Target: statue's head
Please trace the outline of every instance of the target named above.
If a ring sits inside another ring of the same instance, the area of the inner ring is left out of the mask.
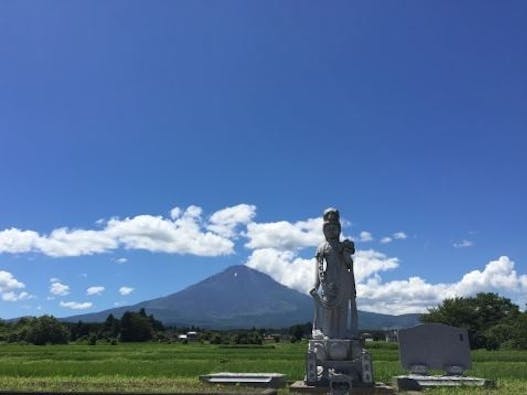
[[[340,236],[341,228],[340,219],[340,215],[338,210],[334,208],[329,208],[324,211],[323,218],[323,232],[326,240],[338,240]]]

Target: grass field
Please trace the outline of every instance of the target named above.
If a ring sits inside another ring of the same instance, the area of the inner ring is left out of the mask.
[[[234,348],[200,344],[148,344],[38,346],[1,344],[0,349],[0,390],[123,391],[173,391],[204,388],[198,381],[198,375],[224,371],[239,372],[277,372],[287,374],[290,380],[303,379],[306,343],[296,344],[280,343],[262,347]],[[477,350],[473,354],[473,369],[467,374],[497,380],[498,388],[494,390],[486,389],[450,389],[429,392],[433,394],[527,394],[527,351],[501,351],[493,352]],[[398,351],[395,344],[376,343],[367,345],[374,360],[374,371],[377,381],[389,382],[392,376],[404,373],[399,364]]]

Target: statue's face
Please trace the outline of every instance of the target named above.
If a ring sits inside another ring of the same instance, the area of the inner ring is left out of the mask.
[[[323,232],[325,236],[326,240],[338,240],[340,235],[340,224],[331,222],[329,223],[324,224],[323,228]]]

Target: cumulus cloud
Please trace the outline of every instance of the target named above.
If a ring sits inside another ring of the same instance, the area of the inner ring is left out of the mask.
[[[508,256],[501,256],[496,260],[490,261],[485,267],[483,271],[475,270],[465,274],[458,283],[453,285],[453,292],[459,295],[469,295],[485,291],[495,291],[503,294],[513,292],[527,292],[527,275],[518,275],[515,269],[515,264]]]
[[[315,277],[316,263],[314,258],[306,259],[298,256],[297,252],[291,251],[287,251],[270,248],[254,250],[246,261],[246,265],[269,275],[277,281],[289,287],[297,290],[301,292],[307,292],[313,285]],[[366,250],[364,251],[358,250],[354,257],[354,270],[356,281],[360,281],[375,273],[393,269],[398,267],[399,263],[398,259],[389,257],[382,253],[372,250]]]
[[[380,243],[385,244],[391,243],[392,241],[397,240],[403,240],[407,238],[408,237],[406,233],[401,231],[400,232],[396,232],[391,235],[392,236],[387,236],[380,239]]]
[[[38,233],[33,231],[27,230],[23,231],[15,228],[11,228],[0,231],[0,252],[10,253],[12,254],[29,252],[33,250],[40,237]]]
[[[372,235],[371,233],[366,231],[362,231],[361,233],[360,231],[359,240],[361,242],[369,242],[374,240]]]
[[[394,240],[403,240],[407,238],[408,237],[405,232],[399,231],[401,232],[397,232],[392,235]]]
[[[119,258],[118,258],[114,260],[116,263],[123,264],[127,262],[128,260],[127,258],[123,257]]]
[[[211,215],[208,222],[203,220],[201,207],[191,205],[184,210],[176,207],[171,210],[169,218],[149,215],[139,215],[122,219],[114,218],[98,222],[98,229],[70,229],[65,227],[57,228],[47,235],[31,230],[23,230],[11,228],[0,231],[0,253],[22,253],[37,252],[53,257],[67,257],[98,254],[112,251],[120,248],[177,254],[189,254],[201,256],[220,256],[234,253],[234,243],[231,239],[235,235],[237,226],[251,221],[255,212],[255,206],[244,204],[218,210]]]
[[[1,270],[0,273],[0,292],[8,292],[17,289],[25,288],[25,284],[19,281],[9,272]]]
[[[245,246],[251,249],[264,249],[271,248],[281,250],[294,250],[303,248],[316,246],[321,243],[324,239],[322,231],[322,224],[323,222],[321,218],[311,218],[304,221],[300,221],[293,223],[285,221],[272,222],[268,223],[248,223],[247,228],[246,237],[249,239]]]
[[[57,281],[51,283],[49,290],[50,293],[57,296],[65,296],[69,294],[70,292],[70,287],[67,285]]]
[[[100,286],[92,286],[86,289],[86,295],[91,296],[96,295],[100,295],[104,292],[105,288],[106,287]]]
[[[453,243],[453,247],[458,248],[466,248],[471,247],[475,244],[471,241],[467,240],[463,240]]]
[[[354,256],[354,266],[359,307],[363,310],[392,314],[424,312],[429,308],[437,305],[447,297],[464,296],[472,296],[479,292],[496,292],[511,298],[521,306],[526,302],[527,286],[527,275],[519,275],[514,268],[514,262],[505,255],[489,262],[482,270],[474,270],[464,275],[457,281],[450,283],[432,283],[418,276],[412,276],[406,279],[383,281],[381,273],[396,269],[401,265],[398,258],[388,256],[381,252],[371,249],[357,251]],[[247,246],[254,249],[244,264],[269,275],[280,283],[306,294],[313,285],[316,267],[315,258],[303,258],[300,254],[305,247],[314,247],[323,237],[320,232],[317,236],[316,227],[320,228],[321,224],[315,225],[313,219],[296,223],[280,222],[261,224],[249,224],[247,236],[249,240]],[[402,231],[384,239],[384,243],[408,237]]]
[[[438,305],[443,299],[459,296],[472,296],[480,292],[494,292],[507,296],[521,305],[525,302],[525,295],[527,291],[527,275],[519,275],[514,268],[514,262],[506,256],[502,256],[497,259],[489,262],[483,270],[475,270],[465,274],[458,282],[432,284],[421,278],[416,276],[403,280],[383,282],[379,275],[375,275],[357,287],[357,292],[361,308],[372,311],[386,313],[397,313],[424,312],[428,308]]]
[[[32,296],[25,291],[19,291],[25,288],[25,284],[16,279],[11,273],[6,271],[0,270],[0,296],[3,301],[14,302],[16,301],[30,299]]]
[[[67,302],[61,301],[59,306],[66,308],[74,310],[85,310],[90,308],[94,305],[90,302],[77,302],[71,301]]]
[[[274,248],[264,248],[253,251],[246,261],[246,265],[269,275],[278,282],[284,285],[302,292],[307,293],[312,286],[314,281],[315,259],[304,259],[298,256],[295,252],[276,249]]]
[[[240,204],[238,205],[220,210],[211,215],[207,229],[217,234],[227,238],[231,238],[236,236],[236,229],[238,225],[245,225],[252,221],[256,213],[256,205]]]
[[[358,250],[354,256],[354,268],[355,278],[357,282],[363,281],[365,279],[374,274],[395,269],[399,266],[399,259],[395,257],[389,257],[383,253],[370,249],[368,250]]]
[[[134,290],[134,288],[125,286],[121,286],[123,287],[120,287],[119,292],[122,296],[126,296],[131,294]]]

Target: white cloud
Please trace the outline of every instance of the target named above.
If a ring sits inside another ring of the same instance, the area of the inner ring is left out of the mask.
[[[0,273],[0,292],[8,292],[16,289],[20,289],[25,288],[25,284],[19,281],[9,272],[1,270]]]
[[[189,254],[201,256],[220,256],[234,253],[234,243],[230,238],[238,224],[244,224],[250,220],[254,214],[254,206],[239,205],[220,210],[211,215],[211,224],[203,222],[201,207],[190,206],[185,210],[176,207],[172,209],[170,218],[148,215],[138,215],[134,217],[121,219],[114,218],[98,224],[99,229],[94,230],[59,228],[54,230],[48,235],[41,235],[35,231],[12,228],[0,231],[0,253],[21,253],[38,252],[53,257],[59,257],[89,255],[108,252],[121,248],[178,254]],[[208,230],[209,226],[218,234]]]
[[[170,216],[172,220],[174,220],[180,217],[182,213],[182,212],[181,208],[177,207],[174,207],[170,212]]]
[[[129,260],[127,258],[123,257],[115,259],[115,262],[121,264],[125,263]]]
[[[41,237],[35,241],[35,250],[52,257],[66,257],[97,254],[105,252],[117,248],[117,242],[113,239],[104,231],[86,230],[72,230],[65,228],[59,228],[52,231],[49,236]]]
[[[495,292],[510,298],[521,306],[526,302],[527,284],[527,275],[518,275],[514,268],[514,263],[506,256],[501,256],[496,260],[490,261],[483,270],[475,270],[465,274],[458,282],[432,284],[417,276],[411,277],[407,280],[399,280],[384,282],[378,274],[357,286],[358,303],[361,309],[384,313],[397,314],[415,312],[424,312],[428,308],[438,305],[443,299],[458,296],[472,296],[480,292]]]
[[[496,292],[511,298],[521,306],[527,301],[527,275],[518,275],[514,268],[514,263],[506,255],[488,263],[483,270],[475,270],[466,274],[458,281],[450,283],[430,283],[425,279],[415,276],[405,279],[384,282],[381,276],[382,272],[397,269],[401,263],[397,257],[389,257],[379,251],[371,250],[358,250],[354,256],[354,264],[359,308],[382,313],[397,314],[423,312],[428,308],[435,306],[448,297],[474,295],[479,292]],[[284,221],[260,224],[249,223],[247,233],[248,241],[246,246],[254,249],[246,261],[246,265],[269,275],[280,283],[305,293],[312,287],[315,276],[315,258],[305,259],[299,255],[301,250],[307,247],[315,247],[323,238],[320,220],[311,219],[294,223]],[[382,238],[381,243],[386,243],[407,238],[405,232],[396,232],[390,237]],[[368,239],[368,235],[361,235],[361,239]]]
[[[374,240],[372,235],[371,233],[366,231],[362,231],[361,233],[360,231],[359,240],[361,242],[369,242]]]
[[[100,286],[92,286],[88,288],[87,287],[86,294],[89,296],[96,295],[100,295],[104,292],[105,288],[106,287]]]
[[[467,240],[461,240],[461,241],[453,243],[453,247],[458,248],[466,248],[471,247],[475,244],[471,241]]]
[[[354,268],[355,278],[357,282],[362,281],[372,275],[377,273],[399,268],[399,259],[395,257],[389,257],[382,253],[371,249],[367,250],[358,250],[354,256]]]
[[[235,231],[238,225],[245,225],[252,221],[256,213],[256,205],[240,204],[239,205],[223,209],[215,212],[209,219],[209,224],[206,228],[209,230],[224,237],[231,238],[237,235]]]
[[[447,295],[447,287],[443,284],[437,284],[433,285],[418,277],[411,277],[407,280],[398,280],[387,282],[383,282],[379,275],[375,275],[364,282],[357,284],[357,290],[358,304],[359,308],[363,310],[389,314],[398,314],[422,312],[426,310],[426,307],[434,306],[441,302]]]
[[[246,243],[246,247],[253,249],[263,249],[270,248],[282,250],[293,250],[308,247],[314,247],[321,243],[324,239],[322,231],[322,224],[323,222],[321,218],[312,218],[305,221],[300,221],[293,223],[285,221],[266,223],[248,223],[246,237],[250,240]]]
[[[90,308],[94,305],[90,302],[72,302],[74,301],[67,302],[61,301],[60,304],[61,307],[67,308],[75,310],[85,310]]]
[[[502,256],[497,259],[489,262],[483,271],[475,270],[464,275],[460,282],[456,284],[452,291],[459,295],[469,295],[485,291],[495,291],[500,293],[519,292],[527,292],[527,275],[518,275],[514,268],[515,264],[508,256]]]
[[[0,270],[0,296],[3,301],[13,302],[21,300],[26,300],[32,298],[30,294],[24,291],[18,291],[25,288],[25,284],[16,279],[11,273],[6,271]]]
[[[49,292],[54,295],[59,296],[64,296],[68,295],[70,291],[70,287],[67,285],[60,282],[52,282],[50,286]]]
[[[121,220],[110,220],[107,225],[106,231],[115,238],[119,240],[126,249],[139,249],[154,252],[159,252],[183,254],[191,254],[201,256],[215,256],[233,254],[234,242],[211,232],[202,232],[194,209],[189,208],[182,216],[174,221],[146,215],[138,216]]]
[[[315,267],[315,259],[305,259],[298,257],[295,252],[280,250],[272,248],[259,249],[254,250],[247,260],[246,265],[269,275],[278,282],[289,287],[305,293],[312,287],[314,281]]]
[[[246,265],[269,275],[277,281],[282,284],[302,292],[306,292],[312,288],[315,277],[316,263],[314,258],[308,259],[301,258],[294,251],[285,251],[271,248],[254,250],[247,260]],[[354,257],[354,271],[357,283],[375,273],[397,268],[399,264],[398,258],[391,258],[379,252],[372,250],[358,250]]]
[[[134,290],[134,288],[125,286],[121,286],[123,287],[120,287],[119,292],[122,296],[126,296],[131,294]]]
[[[400,231],[402,232],[397,232],[392,235],[394,240],[403,240],[407,238],[408,237],[405,232]]]
[[[17,293],[13,291],[9,291],[9,292],[2,293],[2,300],[12,302],[23,300],[31,299],[32,295],[24,291],[23,292]]]
[[[34,250],[36,244],[40,237],[37,232],[27,230],[23,231],[15,228],[11,228],[0,231],[0,252],[10,253],[12,254],[29,252]]]

